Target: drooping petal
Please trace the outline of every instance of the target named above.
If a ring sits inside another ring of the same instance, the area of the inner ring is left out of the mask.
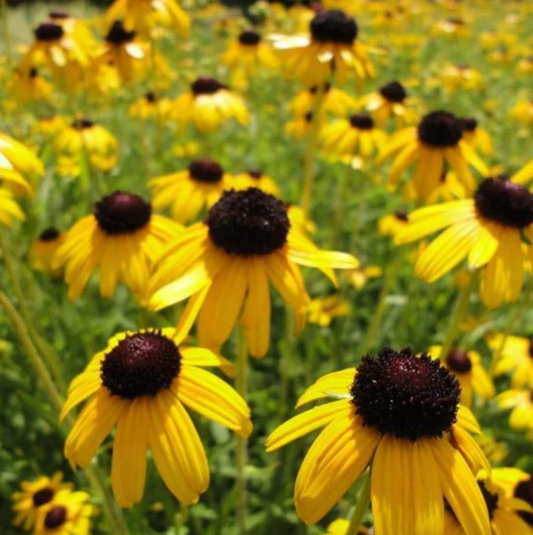
[[[356,372],[356,368],[348,368],[343,370],[331,373],[324,376],[319,379],[305,391],[303,395],[298,400],[296,408],[298,408],[305,404],[315,400],[337,394],[338,395],[348,395],[351,384],[354,382]]]

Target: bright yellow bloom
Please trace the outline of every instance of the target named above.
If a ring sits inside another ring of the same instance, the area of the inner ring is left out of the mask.
[[[182,9],[176,0],[159,0],[155,2],[151,0],[115,0],[106,13],[106,20],[109,28],[116,20],[122,20],[127,31],[135,31],[143,35],[149,35],[152,29],[156,27],[161,26],[170,28],[183,37],[188,37],[191,23],[189,15]]]
[[[273,451],[309,433],[325,426],[303,460],[296,482],[294,495],[297,515],[307,524],[315,524],[331,510],[370,466],[372,513],[375,533],[401,535],[444,535],[444,499],[469,535],[491,535],[486,505],[474,475],[480,469],[490,470],[487,460],[470,433],[481,433],[473,414],[459,403],[460,388],[456,379],[437,361],[425,354],[417,358],[407,347],[399,352],[383,349],[376,358],[365,356],[358,368],[350,368],[329,374],[321,378],[300,397],[296,407],[334,395],[336,400],[299,414],[278,427],[266,440],[267,451]]]
[[[310,112],[304,116],[296,118],[286,123],[284,130],[285,135],[288,137],[293,137],[296,139],[301,139],[308,135],[310,131],[313,121],[313,114]],[[324,119],[322,114],[317,116],[317,120],[318,120],[322,123]]]
[[[12,498],[15,503],[13,509],[17,515],[14,521],[14,525],[27,531],[31,530],[34,525],[39,512],[42,507],[52,502],[58,493],[63,490],[72,488],[72,484],[62,482],[63,476],[62,472],[57,472],[50,478],[46,476],[42,476],[33,481],[21,481],[21,488],[23,490],[14,493]]]
[[[404,211],[398,211],[393,214],[387,215],[381,218],[378,223],[379,233],[384,236],[390,236],[394,238],[403,230],[406,228],[409,222],[409,214]]]
[[[376,278],[382,276],[383,271],[381,267],[377,266],[360,266],[359,268],[346,272],[346,277],[350,282],[356,290],[360,290],[367,284],[370,279]]]
[[[447,90],[452,93],[468,90],[478,90],[484,86],[484,78],[480,71],[470,66],[461,64],[455,65],[449,64],[440,69],[437,82],[429,85],[434,85],[445,88]]]
[[[308,319],[310,323],[320,325],[321,327],[325,327],[329,326],[335,317],[340,317],[349,315],[351,312],[351,307],[348,301],[343,299],[338,295],[333,295],[328,297],[313,299],[308,306]]]
[[[209,485],[209,469],[203,445],[185,406],[232,430],[241,437],[247,438],[252,430],[249,406],[228,384],[202,368],[217,367],[232,369],[228,361],[206,349],[181,346],[182,338],[175,338],[173,329],[151,330],[121,333],[111,338],[106,349],[95,355],[85,370],[72,381],[61,415],[61,421],[79,403],[89,399],[67,437],[64,454],[73,466],[87,467],[91,462],[99,446],[116,425],[117,429],[114,439],[111,478],[115,498],[122,507],[129,507],[141,501],[144,491],[146,472],[146,453],[149,448],[159,473],[171,493],[183,504],[194,504]]]
[[[357,108],[357,100],[347,93],[337,88],[333,87],[328,82],[322,89],[324,93],[320,111],[323,113],[330,113],[340,117],[344,117]],[[296,95],[289,104],[289,108],[292,114],[298,118],[304,117],[316,107],[319,87],[315,85],[309,89],[302,91]]]
[[[231,119],[235,119],[242,125],[248,124],[249,116],[245,101],[241,95],[231,90],[213,78],[199,77],[191,85],[191,89],[177,98],[173,104],[172,116],[181,127],[190,122],[199,132],[212,132],[218,129],[222,124]]]
[[[167,244],[179,234],[182,227],[168,218],[152,213],[150,204],[137,195],[117,191],[103,198],[95,205],[94,214],[82,218],[67,232],[64,243],[58,250],[52,262],[52,269],[56,270],[65,265],[65,280],[69,287],[69,299],[74,300],[81,294],[91,274],[98,268],[100,274],[100,292],[103,297],[113,296],[117,282],[124,281],[141,302],[145,292],[151,266]]]
[[[241,191],[226,191],[218,202],[211,207],[204,222],[196,224],[186,230],[165,252],[159,260],[152,282],[154,294],[149,304],[152,309],[158,310],[190,298],[178,329],[187,332],[199,314],[198,333],[201,345],[217,351],[230,335],[238,320],[246,330],[249,351],[253,357],[262,357],[267,353],[270,341],[271,304],[269,287],[271,283],[296,314],[298,331],[304,327],[307,307],[310,302],[299,266],[317,267],[333,281],[337,281],[332,268],[345,269],[357,267],[358,261],[349,254],[322,251],[290,225],[286,206],[276,198],[256,188]]]
[[[451,349],[446,358],[441,358],[442,346],[433,346],[429,348],[429,352],[435,359],[441,359],[443,365],[455,375],[461,387],[461,393],[460,400],[462,404],[468,407],[472,407],[473,395],[476,394],[481,400],[486,401],[492,399],[495,394],[494,386],[487,371],[483,367],[479,353],[475,351],[463,351],[457,348]]]
[[[75,42],[77,47],[81,50],[89,57],[92,53],[97,45],[97,41],[93,35],[89,25],[86,21],[74,18],[68,12],[64,11],[55,10],[48,13],[49,21],[62,27],[65,34],[68,38]]]
[[[482,153],[489,156],[493,154],[493,144],[490,135],[486,130],[479,126],[477,120],[471,117],[466,118],[461,118],[460,120],[464,141],[470,145],[473,149],[477,149]]]
[[[145,121],[148,119],[153,119],[159,122],[164,122],[169,118],[172,108],[172,103],[170,99],[158,97],[154,92],[149,92],[133,103],[130,107],[128,113],[130,117]]]
[[[499,468],[493,470],[493,477],[504,490],[507,498],[516,498],[520,501],[514,503],[523,506],[524,502],[529,505],[529,509],[523,508],[518,515],[528,524],[533,531],[533,475],[516,468]]]
[[[488,338],[489,347],[495,352],[499,353],[499,358],[494,364],[494,375],[499,376],[504,374],[511,373],[511,378],[513,387],[518,388],[529,388],[533,390],[533,340],[530,338],[500,334],[496,334]]]
[[[91,517],[94,516],[94,507],[88,503],[89,495],[85,492],[64,490],[57,493],[53,501],[44,506],[39,512],[34,531],[34,535],[89,535],[91,531]]]
[[[49,101],[53,88],[47,80],[40,75],[37,68],[32,68],[28,71],[20,69],[16,69],[11,77],[8,81],[6,90],[8,95],[15,99],[20,103]]]
[[[533,431],[533,390],[526,390],[510,389],[503,392],[495,398],[500,408],[506,410],[511,409],[509,420],[509,424],[511,428],[519,431],[524,430]]]
[[[532,75],[533,73],[533,57],[527,57],[529,58],[524,58],[519,61],[516,67],[516,72],[519,74],[528,75]]]
[[[41,233],[38,239],[33,242],[30,251],[30,262],[31,266],[35,271],[39,271],[47,273],[53,273],[52,262],[55,254],[58,249],[65,241],[65,234],[60,232],[54,228],[48,228]]]
[[[354,19],[339,10],[327,10],[319,13],[313,18],[309,25],[310,36],[290,36],[273,35],[274,46],[279,50],[284,70],[287,76],[301,79],[306,86],[310,87],[322,84],[332,76],[338,85],[344,85],[349,76],[356,76],[360,81],[375,75],[374,69],[368,57],[368,48],[357,39],[358,27]]]
[[[529,101],[523,101],[519,102],[510,110],[509,114],[510,118],[517,122],[527,125],[533,124],[533,100]]]
[[[187,169],[150,180],[149,185],[153,192],[153,205],[156,210],[161,210],[170,207],[173,219],[181,223],[187,223],[195,219],[205,208],[209,208],[218,201],[224,190],[230,188],[230,177],[218,163],[209,159],[194,160]]]
[[[264,174],[259,170],[250,170],[247,172],[231,177],[228,182],[226,189],[243,190],[247,189],[251,187],[255,187],[267,193],[275,196],[279,196],[280,192],[279,188],[272,178]]]
[[[521,293],[525,265],[529,256],[533,256],[533,247],[523,243],[523,235],[530,245],[533,241],[533,195],[523,187],[513,183],[512,178],[498,177],[483,180],[472,199],[453,201],[420,209],[410,214],[408,227],[397,236],[396,243],[401,244],[412,242],[439,231],[444,230],[420,255],[415,267],[416,275],[428,282],[433,282],[450,271],[467,257],[469,270],[481,269],[481,298],[489,308],[496,308],[504,302],[514,302]]]
[[[62,130],[66,129],[68,127],[68,123],[65,117],[58,115],[50,115],[48,116],[43,116],[36,119],[32,126],[32,134],[37,135],[41,135],[48,139],[53,138]]]
[[[389,173],[388,186],[391,191],[395,189],[402,176],[411,166],[415,167],[412,183],[416,197],[423,200],[427,199],[439,185],[443,175],[445,163],[449,165],[456,173],[459,179],[469,191],[473,191],[475,187],[475,182],[469,167],[469,163],[484,175],[488,170],[486,166],[480,159],[470,145],[463,140],[463,135],[459,120],[449,112],[437,111],[429,114],[424,117],[417,128],[413,127],[402,130],[392,136],[389,143],[380,156],[378,163],[386,160],[396,155]]]
[[[466,23],[464,19],[460,18],[450,18],[443,20],[439,21],[434,25],[432,29],[432,33],[436,35],[440,35],[452,38],[461,37],[468,35],[469,31]]]

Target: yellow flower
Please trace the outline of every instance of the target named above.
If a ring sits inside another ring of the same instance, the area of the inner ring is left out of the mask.
[[[533,221],[533,195],[506,177],[485,179],[479,186],[472,199],[453,201],[420,209],[410,214],[408,227],[397,236],[396,242],[400,244],[412,242],[438,231],[445,229],[421,254],[416,264],[415,273],[426,282],[433,282],[450,271],[467,257],[469,270],[481,269],[481,298],[488,308],[496,308],[504,302],[513,302],[520,295],[527,255],[533,255],[533,247],[522,245],[523,238],[531,243],[533,239],[531,228]]]
[[[533,74],[533,57],[527,57],[529,58],[524,58],[519,61],[516,67],[516,70],[518,74],[530,75]]]
[[[150,329],[132,333],[120,333],[110,340],[106,349],[96,354],[84,371],[72,381],[61,415],[61,421],[79,403],[89,399],[67,437],[64,454],[73,467],[87,467],[91,462],[99,446],[116,425],[117,429],[114,439],[111,478],[115,498],[122,507],[130,507],[142,500],[146,475],[146,453],[149,448],[158,471],[169,490],[183,504],[194,504],[209,485],[209,469],[203,445],[192,421],[184,406],[232,430],[241,437],[247,438],[252,430],[249,406],[228,384],[202,368],[207,367],[232,367],[228,361],[206,349],[180,346],[182,340],[175,337],[172,328],[163,331]]]
[[[49,115],[37,118],[35,122],[32,125],[32,134],[37,135],[41,135],[47,138],[52,138],[56,136],[58,132],[67,128],[68,126],[67,120],[63,116],[57,115]]]
[[[466,90],[477,90],[484,86],[484,80],[480,71],[467,65],[461,64],[457,65],[446,65],[440,70],[439,77],[439,84],[449,91],[453,93]]]
[[[109,171],[116,165],[118,154],[118,143],[114,136],[104,127],[86,118],[82,118],[76,120],[67,128],[59,132],[54,141],[54,148],[61,155],[73,160],[78,161],[82,158],[87,157],[91,166],[102,171]]]
[[[479,126],[477,120],[471,117],[461,118],[460,121],[464,141],[470,145],[473,149],[477,149],[482,153],[489,156],[493,154],[493,144],[490,135],[486,130]]]
[[[318,13],[309,24],[310,36],[290,36],[273,35],[274,46],[280,51],[282,65],[287,76],[301,79],[305,85],[310,87],[322,84],[332,77],[340,85],[344,85],[351,74],[362,80],[374,76],[374,69],[368,57],[368,48],[357,39],[358,33],[358,27],[354,19],[339,10],[328,10]]]
[[[460,18],[450,18],[443,20],[439,21],[433,26],[432,33],[436,35],[440,35],[450,37],[464,37],[469,33],[467,25],[464,19]]]
[[[524,430],[533,431],[533,390],[528,390],[510,389],[503,392],[495,398],[500,408],[505,410],[512,409],[509,418],[509,424],[511,428],[519,431]]]
[[[377,266],[360,266],[359,268],[346,272],[346,278],[349,280],[356,290],[360,290],[368,283],[369,279],[376,278],[382,276],[383,271],[381,267]]]
[[[106,20],[109,27],[117,20],[122,20],[127,31],[136,31],[143,35],[149,35],[152,29],[158,26],[162,26],[170,28],[183,37],[188,37],[191,23],[189,15],[185,12],[175,0],[159,0],[155,2],[151,0],[115,0],[106,13]]]
[[[173,148],[173,153],[180,158],[191,158],[199,154],[201,148],[199,143],[191,141],[192,142],[187,142],[175,145]]]
[[[326,83],[322,89],[324,93],[321,109],[321,113],[330,113],[340,117],[344,117],[357,108],[357,101],[352,96],[345,92]],[[319,86],[314,86],[309,89],[301,91],[289,104],[289,108],[292,114],[298,118],[303,117],[316,107]]]
[[[516,468],[497,468],[492,471],[493,478],[497,480],[499,485],[504,489],[507,498],[516,498],[520,501],[513,502],[517,505],[520,504],[522,509],[519,513],[520,517],[530,526],[530,530],[533,530],[533,475]],[[530,508],[523,507],[525,502]],[[532,531],[526,533],[529,535]]]
[[[153,92],[149,92],[133,103],[130,107],[128,113],[130,117],[140,119],[144,121],[148,119],[154,119],[159,122],[163,122],[170,117],[172,106],[172,102],[167,98],[160,98]]]
[[[100,273],[100,292],[103,297],[113,296],[117,282],[124,281],[140,301],[145,292],[150,269],[156,258],[168,243],[181,232],[181,227],[171,220],[156,214],[152,214],[151,205],[135,194],[117,191],[112,194],[104,197],[95,205],[94,214],[81,218],[67,233],[64,242],[58,250],[52,262],[52,269],[56,270],[65,265],[65,280],[69,286],[69,297],[72,301],[80,295],[93,271],[98,268]]]
[[[533,124],[533,100],[529,101],[523,101],[519,102],[510,110],[509,114],[510,118],[517,122],[527,125]]]
[[[359,100],[358,105],[371,115],[378,125],[383,126],[391,119],[395,120],[396,125],[408,125],[414,123],[417,118],[417,114],[410,107],[412,100],[408,95],[407,90],[400,82],[394,81],[383,86],[377,91],[364,96]]]
[[[456,378],[427,354],[417,357],[407,348],[399,352],[383,349],[376,358],[365,356],[358,368],[350,368],[329,374],[321,378],[300,397],[296,407],[334,395],[336,400],[299,414],[278,427],[266,440],[267,451],[273,451],[309,433],[325,426],[304,459],[297,477],[294,495],[297,515],[307,524],[314,524],[326,515],[370,466],[372,512],[375,532],[379,534],[444,535],[444,499],[469,535],[491,535],[489,520],[483,497],[473,474],[481,469],[490,470],[487,459],[469,432],[481,433],[473,414],[459,403],[460,388]]]
[[[280,192],[279,188],[272,178],[264,174],[259,170],[255,169],[235,176],[229,179],[226,189],[243,190],[247,189],[251,187],[255,187],[267,193],[275,196],[279,196]]]
[[[33,243],[30,250],[30,264],[34,270],[49,273],[53,273],[52,264],[53,257],[60,246],[64,243],[65,235],[54,228],[48,228],[43,231]]]
[[[230,177],[218,163],[209,159],[194,160],[187,169],[168,175],[163,176],[150,180],[149,185],[153,192],[153,204],[155,209],[160,210],[171,207],[172,218],[181,223],[186,223],[196,219],[204,208],[209,208],[218,201],[224,190],[229,188],[230,182]]]
[[[411,166],[415,166],[412,182],[416,197],[423,200],[427,199],[438,186],[442,179],[445,163],[449,165],[456,173],[460,180],[470,192],[475,189],[475,182],[470,170],[469,164],[475,167],[480,173],[485,174],[488,170],[470,145],[463,140],[463,135],[459,120],[452,114],[442,111],[437,111],[428,114],[423,118],[418,127],[407,128],[394,134],[378,159],[378,163],[388,159],[397,153],[389,173],[388,184],[389,190],[394,190],[403,175]]]
[[[53,87],[47,80],[40,75],[38,69],[34,67],[27,71],[20,69],[16,69],[13,73],[12,77],[7,81],[7,94],[14,98],[20,103],[48,101],[52,93]]]
[[[13,509],[17,515],[14,521],[14,525],[27,531],[31,530],[34,525],[39,512],[42,507],[52,502],[58,493],[63,490],[72,488],[71,483],[62,483],[63,475],[61,472],[57,472],[50,478],[46,476],[42,476],[33,481],[21,481],[21,491],[15,492],[12,497],[15,503]]]
[[[221,59],[221,63],[228,67],[232,75],[232,84],[239,89],[247,89],[249,81],[255,72],[260,68],[274,69],[279,65],[279,61],[270,44],[264,42],[262,36],[256,30],[251,29],[241,32],[237,39],[230,42]]]
[[[442,346],[431,346],[429,352],[435,359],[441,359],[442,363],[448,370],[452,372],[459,382],[461,389],[460,402],[467,407],[472,407],[473,397],[475,393],[481,400],[486,401],[492,399],[495,394],[494,386],[489,375],[482,365],[481,356],[475,351],[466,351],[456,348],[451,349],[445,359],[441,357]]]
[[[333,295],[325,298],[319,298],[311,300],[307,308],[309,322],[313,324],[317,324],[322,327],[326,327],[330,325],[333,318],[337,317],[348,316],[351,312],[351,307],[348,302],[337,295]]]
[[[528,388],[533,389],[533,342],[531,338],[500,334],[490,336],[487,340],[490,348],[494,351],[499,353],[499,358],[494,364],[494,375],[498,376],[511,372],[513,388]]]
[[[226,191],[218,202],[211,207],[204,222],[196,224],[189,228],[167,249],[158,262],[152,284],[154,294],[149,304],[150,308],[158,310],[191,297],[177,330],[187,332],[199,314],[198,332],[201,345],[217,351],[228,338],[238,320],[246,329],[249,352],[255,357],[263,357],[268,350],[270,339],[270,313],[271,307],[269,287],[271,283],[296,314],[298,330],[303,329],[309,300],[299,265],[318,268],[335,282],[333,268],[346,269],[357,267],[358,261],[349,254],[322,251],[290,225],[286,207],[280,200],[256,188],[241,191]]]
[[[398,211],[393,214],[387,215],[380,219],[378,225],[379,233],[384,236],[389,236],[395,238],[400,232],[406,228],[409,222],[409,214],[404,211]]]
[[[34,535],[89,535],[91,531],[91,517],[94,516],[94,507],[88,503],[89,495],[85,492],[71,492],[68,490],[64,490],[57,493],[53,501],[44,506],[39,513],[35,526]]]
[[[175,99],[171,116],[182,126],[190,122],[199,132],[212,132],[218,129],[227,120],[234,119],[244,126],[249,120],[249,114],[243,97],[237,93],[228,89],[225,85],[212,78],[204,77],[198,77],[191,85],[191,90]]]
[[[309,112],[304,116],[298,117],[286,123],[284,130],[285,135],[289,137],[293,137],[296,139],[301,139],[308,135],[313,121],[313,112]],[[323,114],[317,116],[317,120],[323,123]]]
[[[64,32],[67,37],[75,42],[77,47],[81,50],[88,56],[92,54],[97,44],[97,42],[93,35],[88,23],[82,20],[77,19],[73,17],[66,11],[55,10],[48,13],[49,21],[62,27]]]

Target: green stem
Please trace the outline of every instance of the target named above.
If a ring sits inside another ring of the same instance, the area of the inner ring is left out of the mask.
[[[339,250],[344,250],[341,246],[340,240],[343,234],[343,228],[345,219],[344,215],[346,203],[348,187],[352,173],[352,169],[351,165],[346,165],[341,177],[337,185],[337,197],[335,205],[333,238],[333,246],[339,248]]]
[[[464,319],[468,309],[470,298],[477,282],[478,277],[478,273],[477,271],[470,274],[469,280],[466,286],[462,289],[457,301],[453,315],[447,332],[442,345],[441,354],[441,358],[445,359],[453,345],[457,339],[461,321]]]
[[[369,470],[366,476],[360,494],[345,535],[357,535],[363,519],[371,500],[371,475]]]
[[[237,493],[236,504],[236,514],[237,532],[241,535],[246,533],[247,486],[246,477],[247,453],[247,440],[237,436],[237,476],[236,489]],[[236,388],[241,397],[246,400],[248,387],[248,355],[246,335],[244,328],[239,326],[237,335],[238,339],[237,369],[236,384]]]
[[[4,36],[4,44],[8,68],[10,67],[12,58],[11,53],[11,44],[9,24],[8,17],[8,13],[7,0],[0,0],[0,15],[2,27],[2,32]]]

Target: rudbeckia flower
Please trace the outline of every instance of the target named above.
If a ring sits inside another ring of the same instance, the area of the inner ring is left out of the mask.
[[[40,234],[38,239],[33,242],[30,251],[30,262],[31,266],[34,270],[49,273],[53,273],[52,262],[55,254],[58,249],[63,243],[65,239],[65,234],[60,232],[56,229],[51,227],[46,229]]]
[[[378,266],[360,266],[358,269],[352,270],[346,272],[346,277],[348,280],[356,290],[361,290],[367,284],[370,279],[373,279],[381,276],[383,272],[382,268]]]
[[[65,446],[65,456],[73,466],[87,467],[91,462],[99,446],[116,425],[117,430],[114,438],[111,477],[115,498],[122,507],[130,507],[142,500],[146,475],[146,453],[149,448],[159,474],[172,494],[183,504],[194,504],[209,485],[209,469],[203,445],[192,421],[184,406],[232,430],[240,437],[247,438],[251,432],[250,410],[245,401],[226,383],[203,368],[232,366],[226,360],[205,349],[181,346],[181,340],[173,337],[174,330],[168,329],[163,331],[151,330],[118,334],[111,339],[106,349],[96,354],[84,372],[73,380],[61,416],[61,420],[78,404],[89,399],[69,434]]]
[[[399,352],[386,348],[376,357],[365,356],[358,367],[332,373],[321,378],[300,397],[297,407],[333,395],[336,400],[293,417],[275,430],[266,440],[267,451],[273,451],[315,430],[326,426],[314,442],[303,461],[297,476],[294,495],[297,515],[307,524],[315,524],[332,509],[370,466],[371,498],[374,528],[377,534],[412,535],[444,535],[445,500],[468,535],[491,535],[487,509],[474,475],[479,469],[489,470],[488,461],[469,432],[480,433],[479,426],[470,411],[459,404],[460,386],[452,374],[426,353],[417,358],[408,347]]]
[[[327,157],[338,159],[348,159],[352,162],[355,158],[360,157],[363,163],[368,162],[370,158],[385,147],[387,142],[388,136],[384,131],[377,127],[371,116],[362,114],[355,114],[346,119],[336,119],[331,123],[323,127],[320,133],[320,141],[323,153]]]
[[[519,102],[514,106],[511,109],[509,113],[510,118],[517,122],[527,125],[533,124],[533,99],[528,101],[523,101]]]
[[[533,74],[533,57],[527,57],[529,58],[524,58],[519,61],[516,67],[516,71],[518,74],[525,75],[529,75]]]
[[[533,510],[529,504],[523,500],[507,496],[503,485],[507,484],[503,475],[504,481],[501,481],[500,475],[506,468],[494,469],[490,479],[478,480],[478,483],[487,507],[489,515],[492,535],[498,535],[507,533],[515,535],[531,535],[533,531],[521,517],[522,513],[531,513]],[[445,524],[446,528],[445,531],[446,535],[467,535],[468,533],[458,522],[454,515],[448,510],[446,510]]]
[[[417,114],[409,107],[411,100],[405,87],[399,81],[393,81],[381,87],[377,92],[371,93],[361,98],[358,103],[379,125],[384,126],[391,118],[395,121],[397,125],[406,125],[414,123],[417,118]]]
[[[317,324],[321,327],[325,327],[329,326],[335,317],[340,317],[349,315],[351,311],[350,303],[336,295],[333,295],[328,297],[313,299],[308,306],[308,321],[313,324]]]
[[[452,372],[459,382],[461,389],[460,402],[467,407],[472,407],[473,395],[476,394],[482,401],[488,401],[494,396],[495,392],[494,386],[489,375],[483,366],[481,360],[481,356],[475,351],[464,351],[458,348],[452,348],[444,359],[441,354],[442,350],[441,346],[431,346],[429,352],[434,359],[441,359],[442,364],[451,372]]]
[[[148,119],[153,119],[160,122],[163,122],[168,119],[172,108],[172,102],[167,98],[162,98],[158,96],[153,92],[149,92],[133,103],[130,107],[128,113],[130,117],[145,121]]]
[[[313,112],[309,112],[301,117],[297,117],[290,121],[286,123],[284,130],[285,135],[288,137],[293,137],[296,139],[301,139],[308,135],[310,130],[313,123]],[[324,119],[324,115],[322,114],[317,115],[317,120],[323,123]]]
[[[439,85],[452,93],[467,90],[476,90],[480,88],[484,85],[484,78],[480,71],[468,65],[462,64],[456,65],[447,65],[442,68],[439,74]]]
[[[322,84],[332,77],[340,85],[344,85],[350,75],[354,75],[361,80],[374,76],[374,69],[368,57],[368,48],[357,40],[358,34],[358,27],[355,20],[339,10],[328,10],[318,13],[309,24],[310,36],[287,36],[273,35],[274,46],[280,51],[282,65],[287,76],[301,79],[303,83],[309,87]]]
[[[509,418],[509,424],[512,429],[519,431],[526,430],[531,432],[533,429],[533,390],[529,390],[509,389],[499,394],[496,398],[499,407],[504,410],[511,410]]]
[[[114,136],[105,128],[91,120],[84,118],[76,120],[67,128],[59,132],[54,142],[54,148],[60,155],[72,161],[75,165],[79,165],[80,158],[87,157],[91,166],[98,170],[107,171],[111,170],[116,164],[118,153],[118,143]]]
[[[527,510],[523,510],[519,512],[520,517],[524,520],[531,530],[533,530],[533,476],[515,468],[501,468],[494,470],[501,485],[506,487],[507,496],[517,498],[523,502],[527,503],[531,509]]]
[[[54,10],[49,13],[48,17],[50,22],[61,26],[66,36],[74,41],[77,47],[84,52],[87,56],[91,55],[97,45],[96,39],[94,37],[88,24],[84,21],[73,17],[66,11]]]
[[[235,87],[245,89],[248,87],[248,82],[255,72],[260,68],[274,69],[279,65],[279,61],[270,44],[264,42],[260,33],[252,29],[248,29],[240,33],[237,39],[231,42],[221,58],[221,62],[228,67],[232,74],[232,82]]]
[[[530,244],[533,240],[532,228],[533,220],[533,196],[528,190],[505,177],[485,179],[476,190],[474,198],[448,202],[419,209],[410,214],[408,227],[397,236],[396,243],[401,244],[412,242],[438,231],[445,229],[422,253],[418,259],[415,269],[417,276],[428,282],[433,282],[447,273],[467,257],[469,270],[481,269],[481,298],[488,308],[496,308],[504,302],[514,302],[521,293],[525,265],[528,255],[533,255],[533,247],[523,243],[524,238]]]
[[[109,27],[117,20],[122,20],[127,30],[138,32],[143,35],[149,35],[152,29],[159,26],[167,27],[172,29],[178,34],[183,37],[188,37],[190,31],[191,21],[189,16],[180,6],[176,0],[159,0],[155,2],[151,0],[115,0],[106,13],[106,19]]]
[[[63,476],[62,472],[57,472],[50,478],[46,476],[42,476],[34,481],[21,481],[21,491],[16,492],[11,496],[14,502],[13,509],[16,514],[14,525],[27,531],[31,530],[42,507],[52,502],[59,492],[63,490],[72,488],[72,484],[62,482]]]
[[[460,118],[460,124],[462,129],[464,141],[470,145],[475,149],[477,149],[482,153],[490,156],[493,152],[493,147],[492,140],[489,133],[479,125],[476,119],[471,117]]]
[[[65,280],[69,286],[69,299],[74,300],[81,294],[91,274],[98,268],[100,273],[100,292],[103,297],[113,296],[117,282],[124,281],[139,300],[145,291],[150,269],[154,261],[168,242],[181,232],[181,227],[170,219],[152,213],[151,205],[138,196],[127,192],[117,191],[105,197],[95,204],[94,214],[81,218],[67,233],[64,242],[58,250],[52,262],[52,269],[56,270],[65,265]]]
[[[397,212],[383,217],[379,220],[378,227],[379,233],[384,236],[396,237],[400,232],[406,228],[409,222],[409,214],[404,211],[397,211]]]
[[[13,73],[12,77],[7,81],[7,94],[14,98],[20,103],[48,101],[52,93],[53,87],[47,80],[40,75],[38,69],[34,67],[27,71],[20,69],[16,69]]]
[[[235,119],[242,125],[248,124],[249,116],[245,101],[242,96],[235,92],[230,90],[224,85],[215,79],[206,77],[198,77],[191,85],[190,91],[178,97],[174,102],[172,116],[181,126],[190,123],[201,132],[212,132],[216,130],[225,122],[230,119]]]
[[[387,160],[397,153],[389,173],[388,186],[391,190],[395,189],[402,176],[413,164],[415,168],[412,183],[416,197],[423,200],[427,199],[440,183],[446,164],[454,170],[463,184],[471,191],[475,189],[475,182],[470,170],[469,164],[473,166],[482,174],[486,174],[487,169],[474,150],[464,141],[460,121],[452,114],[442,111],[436,111],[426,115],[417,127],[412,127],[399,131],[391,137],[390,141],[378,159],[378,163]]]
[[[209,208],[218,201],[224,190],[228,189],[230,177],[216,161],[209,159],[201,159],[194,161],[184,170],[150,180],[149,185],[153,192],[153,204],[155,209],[160,210],[170,207],[173,219],[182,223],[186,223],[195,219],[205,207]]]
[[[56,136],[58,132],[68,127],[68,123],[64,116],[58,115],[44,115],[46,116],[37,117],[31,128],[32,134],[45,137],[47,140]]]
[[[217,351],[228,338],[239,318],[247,333],[248,350],[252,356],[263,357],[268,350],[270,339],[270,316],[271,306],[269,286],[273,285],[296,314],[298,328],[303,329],[309,299],[299,266],[317,267],[335,282],[334,268],[345,269],[358,267],[357,259],[348,254],[322,251],[290,225],[286,207],[280,200],[256,188],[250,188],[243,191],[226,191],[218,202],[211,207],[204,222],[192,226],[168,247],[159,260],[152,282],[154,293],[148,305],[153,309],[158,310],[191,297],[179,325],[179,331],[188,331],[199,314],[198,332],[201,345]]]
[[[494,351],[499,352],[499,358],[494,364],[494,375],[499,376],[507,373],[511,373],[512,385],[516,388],[529,388],[533,390],[533,339],[510,335],[498,334],[489,337],[488,342],[489,347]]]
[[[464,37],[469,33],[467,25],[465,20],[461,18],[448,18],[437,22],[433,27],[432,33],[436,35],[441,35],[449,37]]]
[[[326,83],[322,86],[323,98],[320,112],[325,114],[330,113],[339,117],[344,117],[357,108],[357,100],[347,93]],[[311,110],[316,109],[319,86],[314,86],[310,88],[302,91],[296,95],[289,104],[289,108],[292,114],[297,117],[303,117]]]
[[[265,192],[275,196],[279,196],[280,192],[279,188],[273,179],[263,173],[259,170],[255,169],[229,178],[227,189],[244,190],[251,187],[255,187]]]

